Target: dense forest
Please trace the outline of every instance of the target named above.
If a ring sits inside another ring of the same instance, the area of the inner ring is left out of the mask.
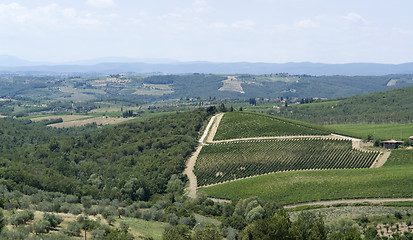
[[[106,198],[124,200],[148,200],[152,195],[164,192],[168,181],[171,175],[183,172],[186,159],[194,150],[200,129],[209,116],[214,113],[215,107],[200,109],[189,112],[178,113],[145,121],[131,123],[108,128],[99,131],[71,136],[53,134],[53,130],[49,132],[44,127],[25,121],[21,121],[13,119],[0,119],[1,129],[1,141],[0,174],[1,180],[8,188],[22,190],[25,185],[41,190],[54,191],[82,196],[86,195],[95,198]]]

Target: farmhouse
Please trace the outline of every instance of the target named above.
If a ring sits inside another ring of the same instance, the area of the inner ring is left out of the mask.
[[[383,148],[388,149],[396,149],[400,146],[399,145],[403,144],[403,141],[396,141],[392,139],[393,140],[384,141],[382,142],[383,146]]]

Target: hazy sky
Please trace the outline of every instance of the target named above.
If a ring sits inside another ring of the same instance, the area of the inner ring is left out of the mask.
[[[329,63],[364,62],[393,63],[413,62],[413,1],[408,0],[218,0],[36,0],[0,0],[0,55],[11,55],[33,61],[61,62],[112,56],[136,58],[168,58],[182,61],[251,62],[269,62],[278,63],[307,61]]]

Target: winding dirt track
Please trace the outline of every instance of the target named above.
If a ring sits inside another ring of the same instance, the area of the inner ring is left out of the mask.
[[[286,136],[264,137],[241,138],[235,139],[213,141],[214,138],[224,113],[220,113],[211,118],[199,142],[200,144],[196,150],[186,162],[186,168],[183,173],[187,175],[189,180],[189,187],[185,190],[189,191],[188,196],[195,199],[197,195],[197,179],[193,171],[198,156],[202,149],[203,145],[205,145],[204,140],[206,137],[206,143],[214,143],[229,142],[251,140],[280,139],[303,138],[320,138],[327,139],[325,138],[338,139],[347,139],[352,141],[353,148],[363,150],[363,146],[361,139],[353,138],[336,134],[324,135],[317,136],[313,135],[305,136]],[[410,201],[403,198],[396,199],[352,199],[346,200],[326,201],[305,203],[290,205],[292,207],[310,205],[329,205],[339,203],[345,203],[374,202],[374,203],[386,201]],[[377,168],[382,166],[387,160],[390,155],[391,151],[385,151],[380,153],[380,154],[370,168]],[[229,200],[217,199],[211,199],[215,201],[227,201]]]
[[[199,141],[200,145],[198,146],[196,150],[187,161],[186,164],[186,168],[182,174],[186,174],[189,180],[189,187],[185,190],[189,191],[188,196],[192,198],[196,198],[197,194],[196,195],[197,185],[197,179],[193,171],[194,171],[194,167],[199,154],[201,151],[204,144],[204,139],[207,138],[207,142],[212,140],[213,139],[218,128],[219,123],[222,119],[223,113],[216,115],[211,118],[203,134]]]

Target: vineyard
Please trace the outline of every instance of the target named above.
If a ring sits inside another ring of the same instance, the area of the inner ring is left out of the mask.
[[[352,144],[350,140],[313,138],[289,138],[291,139],[270,140],[236,141],[228,143],[217,143],[204,146],[197,160],[194,171],[198,182],[198,186],[203,186],[256,175],[260,175],[273,172],[297,170],[326,169],[334,169],[367,168],[372,165],[379,153],[371,151],[363,151],[352,148]]]
[[[311,135],[327,135],[331,132],[324,130],[319,126],[314,126],[310,124],[292,120],[289,120],[272,116],[245,112],[230,112],[225,114],[221,122],[218,130],[215,136],[214,140],[222,140],[243,138],[256,137],[279,136]]]

